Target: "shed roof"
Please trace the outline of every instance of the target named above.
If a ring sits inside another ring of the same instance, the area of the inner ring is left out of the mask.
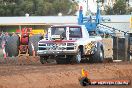
[[[0,25],[46,25],[61,24],[76,24],[77,22],[77,17],[75,16],[30,16],[28,17],[0,17]]]
[[[0,25],[56,25],[60,24],[58,25],[63,24],[77,24],[77,18],[79,17],[75,16],[30,16],[28,17],[0,17]],[[105,18],[109,18],[112,20],[109,22],[129,22],[130,16],[131,15],[104,15],[106,16],[101,16]]]

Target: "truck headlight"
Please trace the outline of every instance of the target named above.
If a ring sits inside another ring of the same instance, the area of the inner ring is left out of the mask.
[[[67,47],[73,47],[75,50],[77,47],[77,43],[67,43]]]

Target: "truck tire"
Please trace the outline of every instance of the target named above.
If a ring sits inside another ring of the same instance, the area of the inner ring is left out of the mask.
[[[47,59],[45,57],[41,57],[40,55],[40,60],[41,64],[43,64],[47,63]]]
[[[38,49],[38,42],[44,37],[41,35],[34,35],[29,38],[28,50],[29,56],[33,56],[33,52],[31,44],[32,41],[34,48],[35,52],[35,56],[37,53],[36,53]]]
[[[91,57],[90,55],[89,62],[94,63],[102,63],[104,59],[104,51],[102,45],[99,43],[97,43],[97,50]]]
[[[15,56],[18,56],[19,52],[19,49],[18,51],[20,41],[19,36],[15,35],[8,37],[6,43],[6,47],[5,45],[6,54],[7,52],[9,57]]]
[[[80,63],[81,61],[81,52],[79,48],[78,51],[76,55],[74,56],[73,57],[72,62],[75,63]]]

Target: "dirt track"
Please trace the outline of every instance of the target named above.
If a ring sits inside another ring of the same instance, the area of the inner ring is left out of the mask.
[[[132,63],[128,62],[114,63],[93,64],[85,64],[63,65],[49,64],[41,65],[38,60],[37,63],[27,64],[18,64],[20,65],[14,64],[0,64],[0,88],[82,88],[82,86],[80,86],[78,79],[81,75],[81,69],[83,68],[89,71],[89,75],[90,79],[127,79],[132,80]],[[90,86],[87,88],[132,88],[132,85],[127,85],[129,86]]]

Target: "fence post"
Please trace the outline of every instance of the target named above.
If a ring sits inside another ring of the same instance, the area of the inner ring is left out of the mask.
[[[113,60],[118,60],[118,37],[113,37]]]
[[[130,43],[129,45],[129,40],[128,36],[125,36],[125,61],[130,61],[130,56],[129,51],[129,47]]]

